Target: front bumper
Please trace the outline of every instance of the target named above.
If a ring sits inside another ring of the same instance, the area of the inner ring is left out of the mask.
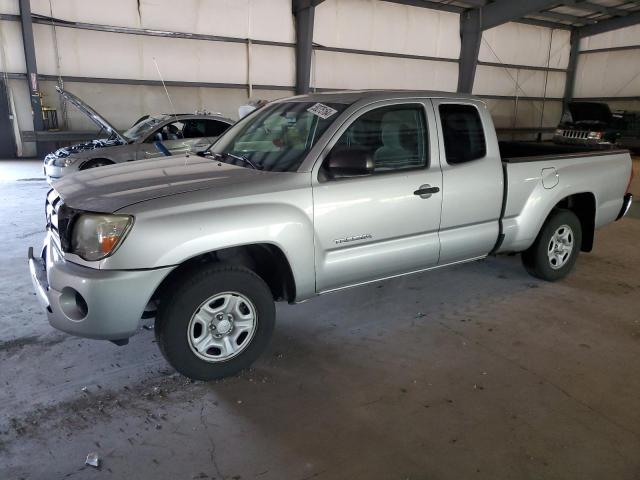
[[[633,201],[633,197],[631,193],[627,193],[624,197],[622,206],[620,211],[617,217],[616,216],[616,221],[624,217],[628,212],[631,206]]]
[[[81,266],[64,260],[54,236],[50,232],[47,237],[40,257],[34,257],[32,248],[29,249],[28,261],[33,285],[39,302],[46,311],[49,323],[55,328],[73,335],[94,339],[123,340],[135,334],[139,329],[143,312],[154,291],[173,267],[167,267],[158,269],[125,271],[119,270],[100,270]]]

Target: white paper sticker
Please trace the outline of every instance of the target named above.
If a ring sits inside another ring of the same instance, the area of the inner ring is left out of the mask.
[[[325,105],[320,103],[316,103],[316,104],[306,110],[323,119],[326,119],[337,113],[337,110]]]

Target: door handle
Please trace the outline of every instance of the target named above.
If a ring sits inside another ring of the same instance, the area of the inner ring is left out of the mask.
[[[427,184],[428,185],[422,185],[419,189],[414,191],[413,194],[419,196],[424,199],[431,197],[431,195],[439,192],[441,188],[437,187],[433,187]]]

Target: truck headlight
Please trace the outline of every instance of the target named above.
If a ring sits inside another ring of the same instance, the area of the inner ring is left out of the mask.
[[[588,138],[591,139],[596,139],[598,140],[602,138],[603,132],[597,132],[591,131],[590,133],[589,131]]]
[[[82,258],[89,261],[99,260],[107,257],[113,253],[121,243],[133,224],[133,217],[126,215],[119,215],[84,213],[75,221],[71,241],[71,252],[78,255]]]
[[[63,157],[54,159],[53,164],[54,166],[61,167],[67,167],[71,165],[72,165],[78,161],[78,158],[67,156],[69,157]]]

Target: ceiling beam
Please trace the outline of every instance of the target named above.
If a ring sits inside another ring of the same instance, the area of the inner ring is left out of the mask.
[[[555,12],[555,11],[546,10],[535,13],[536,16],[540,16],[559,21],[567,21],[573,24],[578,23],[585,25],[594,24],[598,22],[596,20],[584,17]]]
[[[433,1],[425,0],[381,0],[389,3],[393,3],[402,5],[418,7],[444,11],[456,13],[462,13],[465,9],[461,7],[454,5],[441,3]]]
[[[528,0],[524,1],[504,0],[497,0],[481,8],[481,27],[483,31],[511,21],[517,20],[529,14],[535,13],[545,9],[551,8],[561,3],[557,0]]]
[[[640,12],[635,12],[623,17],[617,17],[601,21],[595,24],[581,27],[577,29],[577,33],[581,38],[611,31],[635,25],[640,23]]]
[[[564,3],[568,6],[593,13],[600,13],[609,15],[614,16],[625,16],[629,14],[627,10],[614,7],[609,7],[593,3],[583,0],[569,0]]]

